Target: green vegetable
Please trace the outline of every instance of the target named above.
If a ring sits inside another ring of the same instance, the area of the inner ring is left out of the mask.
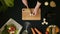
[[[14,5],[14,0],[0,0],[0,12],[3,11],[4,11],[9,7],[13,7]]]
[[[9,34],[8,29],[9,27],[14,26],[15,28],[15,25],[11,24],[10,25],[6,25],[3,31],[2,30],[2,34]],[[14,34],[17,34],[18,30],[16,29]]]
[[[7,24],[2,32],[2,34],[10,34],[6,31],[9,30],[7,28]]]
[[[17,34],[18,30],[17,31],[16,29],[14,34]]]
[[[3,0],[0,0],[0,11],[4,11],[8,8],[7,7]]]
[[[9,7],[13,7],[14,5],[14,0],[4,0],[5,4]]]

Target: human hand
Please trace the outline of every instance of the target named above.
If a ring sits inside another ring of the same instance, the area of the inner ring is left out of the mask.
[[[34,15],[36,15],[38,13],[40,5],[41,5],[41,3],[37,1],[37,3],[34,9],[33,14]]]

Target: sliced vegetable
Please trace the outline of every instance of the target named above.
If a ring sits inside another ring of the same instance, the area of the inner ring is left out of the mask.
[[[18,31],[15,26],[16,25],[11,24],[10,25],[6,25],[3,31],[2,30],[2,34],[6,34],[4,33],[9,34],[17,34],[17,30]]]

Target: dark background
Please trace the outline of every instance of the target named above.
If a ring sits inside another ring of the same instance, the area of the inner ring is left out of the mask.
[[[28,20],[23,21],[22,18],[22,8],[27,7],[25,6],[24,5],[21,1],[22,0],[15,0],[14,5],[14,7],[10,8],[10,7],[5,11],[0,11],[0,28],[11,18],[12,18],[17,21],[17,22],[23,26],[23,28],[20,34],[22,33],[22,32],[25,28],[25,22],[28,22],[26,21],[30,22],[31,25],[28,27],[29,34],[32,34],[30,28],[33,27],[31,28],[36,28],[42,32],[44,34],[45,34],[45,31],[48,26],[52,24],[53,25],[57,25],[60,29],[60,23],[59,25],[60,21],[59,22],[60,18],[60,0],[54,0],[53,1],[55,1],[56,5],[56,6],[57,7],[53,8],[49,6],[45,6],[44,3],[46,1],[50,2],[51,1],[52,1],[53,0],[40,0],[41,1],[37,0],[28,0],[28,3],[30,4],[28,4],[30,8],[34,8],[36,4],[37,1],[41,2],[42,4],[40,8],[42,9],[41,14],[42,16],[41,17],[42,19],[40,20],[34,20],[36,21],[32,20],[28,21]],[[49,24],[47,25],[43,25],[41,24],[43,17],[44,18],[46,18]]]

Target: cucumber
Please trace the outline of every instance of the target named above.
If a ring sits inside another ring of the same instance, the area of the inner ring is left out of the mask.
[[[14,5],[14,0],[4,0],[5,4],[9,7],[13,7]]]
[[[3,11],[4,11],[8,8],[7,7],[4,2],[3,0],[0,0],[1,5],[0,6],[0,12]]]

